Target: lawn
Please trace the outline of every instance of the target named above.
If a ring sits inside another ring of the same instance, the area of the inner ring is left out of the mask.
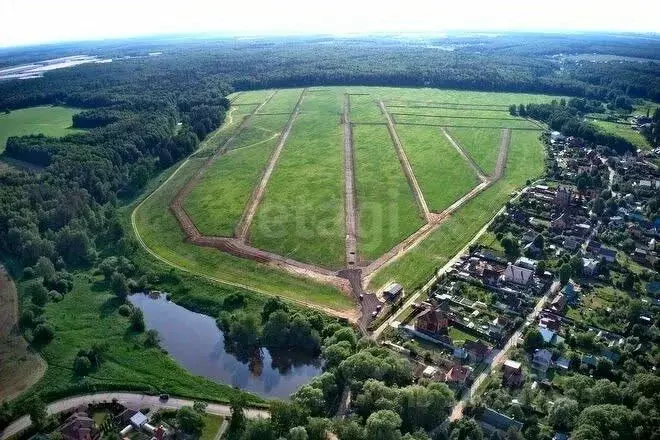
[[[358,246],[360,258],[364,260],[374,260],[421,227],[424,222],[417,209],[414,196],[403,171],[388,131],[386,125],[358,125],[353,128],[354,140],[355,171],[358,213]]]
[[[199,440],[214,440],[223,422],[224,418],[221,416],[205,413],[204,416],[204,428],[201,435]]]
[[[473,336],[464,332],[457,328],[452,326],[453,327],[449,327],[448,335],[452,340],[455,344],[461,342],[472,341],[477,339]]]
[[[250,233],[252,245],[300,260],[331,268],[343,267],[345,234],[344,211],[343,129],[339,123],[342,108],[343,94],[308,94],[301,104],[302,113],[294,123],[292,130],[267,187],[261,204],[257,211]]]
[[[591,122],[605,132],[620,136],[634,144],[637,147],[642,150],[650,150],[651,146],[646,139],[640,132],[632,130],[631,125],[625,123],[621,123],[598,120],[591,120]]]
[[[7,139],[12,136],[20,136],[34,134],[42,134],[54,137],[59,137],[80,131],[72,128],[72,116],[82,110],[80,109],[66,107],[48,106],[40,106],[14,110],[9,113],[0,113],[0,154],[4,151]]]
[[[273,148],[279,141],[278,132],[273,132],[261,126],[266,120],[271,120],[267,126],[283,126],[289,117],[285,115],[279,116],[259,116],[254,125],[236,137],[235,148],[217,159],[204,175],[185,201],[185,208],[202,234],[218,236],[231,236],[240,219],[253,190],[260,180]]]
[[[544,148],[537,131],[513,131],[507,165],[503,178],[468,202],[453,215],[443,222],[438,229],[416,247],[400,258],[380,269],[370,281],[368,288],[375,289],[394,279],[410,292],[423,285],[434,273],[437,268],[441,267],[466,245],[470,240],[497,212],[511,197],[511,192],[523,186],[527,180],[540,176],[543,170]]]
[[[430,210],[437,212],[441,212],[477,185],[478,181],[474,172],[437,127],[407,126],[398,125],[396,129],[423,193]]]
[[[486,129],[464,128],[453,127],[448,129],[449,134],[469,153],[485,174],[491,174],[493,173],[499,152],[501,133],[501,129]]]
[[[58,303],[49,303],[45,309],[44,316],[55,333],[54,339],[40,350],[48,365],[45,375],[34,388],[47,402],[66,395],[92,392],[98,389],[143,390],[153,392],[167,392],[175,395],[219,401],[227,401],[238,392],[232,387],[207,380],[189,373],[158,348],[144,348],[145,335],[132,332],[128,318],[119,315],[118,310],[120,303],[103,284],[102,277],[96,277],[87,272],[75,274],[73,290]],[[91,348],[92,344],[104,345],[103,363],[83,378],[72,373],[73,362],[79,350]],[[250,396],[251,402],[261,402],[261,398]]]

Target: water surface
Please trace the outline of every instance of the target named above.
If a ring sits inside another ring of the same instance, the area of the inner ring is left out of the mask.
[[[168,351],[169,355],[192,373],[266,397],[287,398],[300,387],[321,373],[321,363],[319,359],[295,359],[285,356],[274,356],[266,349],[261,350],[260,356],[252,356],[248,359],[240,360],[234,354],[226,352],[223,332],[218,328],[214,319],[210,316],[193,312],[167,300],[163,295],[152,297],[145,294],[135,294],[128,297],[132,304],[143,310],[146,328],[158,330],[161,340],[160,346]]]

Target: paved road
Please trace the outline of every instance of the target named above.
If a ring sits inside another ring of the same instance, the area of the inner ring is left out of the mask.
[[[158,396],[152,396],[134,393],[111,392],[113,393],[101,393],[72,397],[56,401],[48,405],[47,410],[49,414],[55,414],[69,410],[92,403],[109,402],[115,399],[125,406],[136,409],[148,407],[154,409],[166,408],[167,409],[176,409],[186,406],[192,406],[195,400],[191,400],[171,397],[170,399],[164,402],[160,400]],[[0,440],[5,440],[26,429],[32,424],[28,416],[23,416],[15,421],[0,433]],[[222,404],[209,403],[205,412],[226,417],[231,415],[230,406]],[[245,412],[247,418],[267,418],[271,416],[268,411],[260,409],[246,409]]]
[[[450,421],[454,421],[462,418],[464,406],[475,394],[479,387],[495,367],[502,364],[506,359],[506,354],[511,348],[515,347],[523,332],[525,327],[521,326],[517,331],[513,333],[501,351],[494,351],[487,360],[487,367],[475,380],[469,390],[465,391],[460,399],[454,407],[450,416]],[[526,322],[534,322],[542,309],[545,303],[551,295],[557,291],[560,285],[558,281],[555,281],[544,296],[540,298],[535,307],[526,318]]]

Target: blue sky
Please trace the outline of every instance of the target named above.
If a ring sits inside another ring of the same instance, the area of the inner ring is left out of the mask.
[[[660,2],[651,0],[628,0],[621,2],[610,0],[555,0],[551,1],[489,0],[282,0],[112,0],[0,0],[0,47],[57,41],[86,40],[145,35],[199,32],[216,32],[232,35],[288,35],[318,33],[435,32],[469,29],[492,30],[552,31],[595,30],[651,32],[660,32]]]

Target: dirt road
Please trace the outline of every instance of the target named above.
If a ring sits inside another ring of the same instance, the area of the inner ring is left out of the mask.
[[[45,373],[47,366],[39,354],[32,351],[18,329],[19,313],[16,286],[2,265],[0,265],[0,402],[10,400],[18,396],[37,382]]]
[[[124,406],[135,409],[147,408],[156,409],[178,409],[184,406],[192,406],[195,401],[186,399],[172,397],[165,401],[160,400],[158,396],[151,396],[143,394],[133,393],[112,392],[110,393],[99,393],[68,398],[50,403],[47,407],[48,414],[54,414],[74,409],[80,406],[84,406],[95,403],[110,402],[115,399]],[[0,433],[0,440],[6,440],[29,427],[31,422],[28,416],[23,416],[15,421]],[[229,405],[213,403],[207,403],[206,413],[227,417],[231,415],[231,411]],[[247,408],[245,412],[246,417],[251,419],[270,418],[270,413],[265,409]]]
[[[429,223],[433,220],[431,220],[430,212],[422,191],[415,176],[409,161],[406,155],[394,126],[391,116],[387,110],[382,100],[379,100],[378,103],[381,111],[386,118],[388,130],[396,151],[398,157],[402,167],[422,215],[425,220]]]
[[[235,236],[241,240],[246,240],[250,226],[263,197],[265,189],[277,163],[280,155],[291,131],[292,126],[299,114],[299,110],[300,104],[304,96],[306,89],[303,89],[299,98],[280,138],[278,145],[273,151],[263,174],[261,181],[254,191],[238,224],[236,229]]]
[[[344,96],[344,103],[342,119],[344,138],[344,166],[345,200],[346,247],[346,263],[349,268],[354,266],[358,262],[357,243],[357,221],[356,194],[354,164],[354,154],[352,128],[350,117],[350,96],[347,92]]]
[[[487,367],[475,380],[470,388],[464,392],[460,399],[454,407],[449,418],[450,422],[462,418],[465,405],[476,393],[478,389],[494,368],[504,363],[507,354],[512,348],[516,346],[523,333],[524,327],[521,327],[513,333],[503,348],[500,350],[491,354],[487,361]],[[539,299],[535,307],[526,318],[526,322],[534,322],[549,297],[559,289],[559,282],[555,281],[551,286],[543,297]]]

